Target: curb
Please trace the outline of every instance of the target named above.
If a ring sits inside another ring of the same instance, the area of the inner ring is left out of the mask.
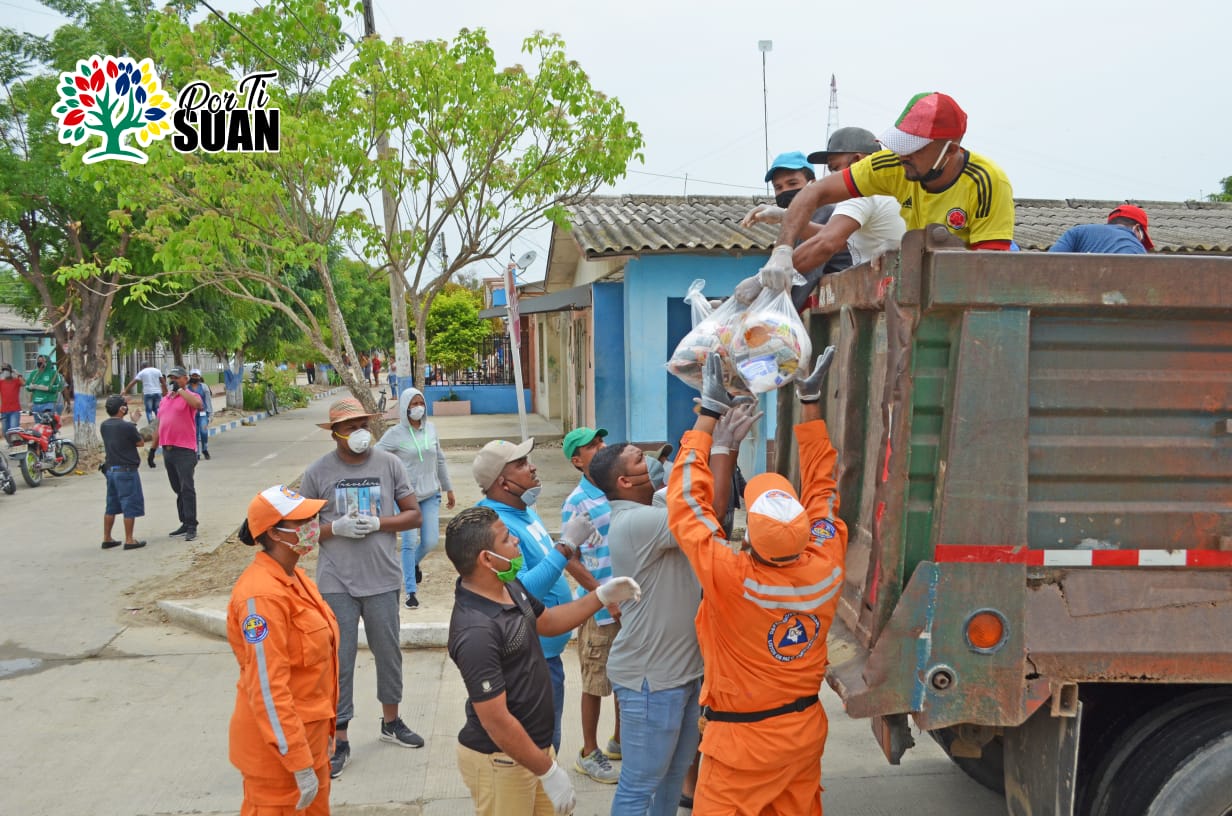
[[[242,417],[220,425],[210,427],[207,431],[207,437],[213,437],[242,426],[250,426],[261,420],[271,417],[268,412],[260,412]],[[311,400],[323,399],[344,390],[344,388],[340,387],[311,395]]]
[[[191,600],[165,600],[156,603],[169,620],[183,627],[226,640],[226,613]],[[447,644],[449,624],[443,622],[433,623],[400,623],[400,645],[405,648],[445,648]],[[363,625],[360,621],[358,641],[360,647],[367,649],[366,635]]]

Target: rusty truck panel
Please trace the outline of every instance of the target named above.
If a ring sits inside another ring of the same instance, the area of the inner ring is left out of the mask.
[[[937,545],[1023,547],[1038,550],[1232,550],[1232,259],[1219,257],[1085,256],[965,251],[940,230],[908,233],[901,252],[822,280],[810,325],[815,347],[838,346],[825,413],[840,454],[841,513],[850,530],[847,582],[832,636],[832,681],[856,717],[910,713],[927,729],[953,724],[1018,725],[1063,685],[1084,682],[1232,682],[1232,569],[1031,567],[1020,564],[939,563],[933,556]],[[1006,641],[990,654],[971,649],[962,632],[973,611],[995,608],[1007,621]],[[780,470],[792,473],[789,405],[780,411]]]

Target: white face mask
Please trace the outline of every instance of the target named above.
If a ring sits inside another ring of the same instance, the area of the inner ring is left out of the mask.
[[[372,440],[372,435],[370,431],[361,428],[355,431],[346,437],[339,437],[346,440],[349,449],[356,454],[361,454],[367,451],[371,444]]]
[[[410,407],[408,414],[409,418],[414,421],[418,421],[422,420],[426,412],[426,407],[417,405]]]

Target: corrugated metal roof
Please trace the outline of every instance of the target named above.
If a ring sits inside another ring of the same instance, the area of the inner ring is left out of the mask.
[[[752,206],[767,200],[759,197],[627,196],[594,196],[572,209],[572,237],[588,258],[618,255],[692,252],[769,252],[777,234],[777,227],[761,225],[746,229],[738,224]],[[1120,204],[1129,203],[1145,208],[1150,218],[1150,233],[1158,252],[1232,253],[1232,204],[1203,202],[1118,201],[1016,199],[1016,241],[1024,250],[1046,250],[1066,229],[1079,224],[1105,222],[1108,213]]]
[[[21,335],[42,336],[51,334],[50,326],[40,321],[31,321],[20,314],[14,307],[6,305],[0,305],[0,332],[12,335]]]

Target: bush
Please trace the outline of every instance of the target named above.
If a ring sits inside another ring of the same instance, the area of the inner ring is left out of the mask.
[[[260,381],[255,383],[244,382],[243,399],[244,411],[261,411],[265,410],[264,397],[264,381],[273,385],[280,409],[300,408],[306,406],[310,398],[310,393],[305,389],[299,387],[294,383],[295,371],[291,370],[283,371],[276,369],[272,364],[266,364],[260,377]]]

